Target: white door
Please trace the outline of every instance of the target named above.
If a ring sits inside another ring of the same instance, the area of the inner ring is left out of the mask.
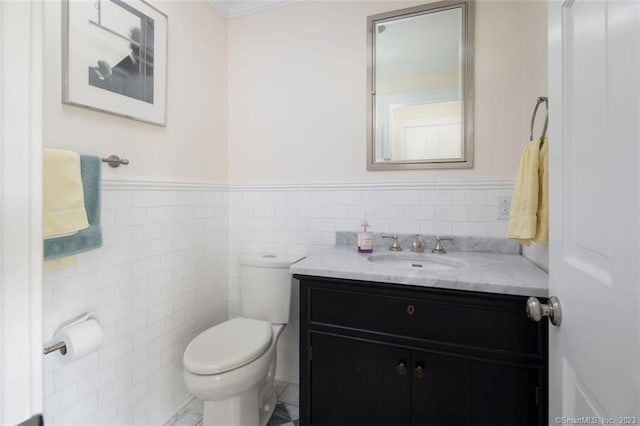
[[[13,425],[27,420],[42,411],[42,305],[41,276],[42,254],[41,210],[42,90],[42,3],[35,1],[0,1],[0,425]]]
[[[560,327],[550,326],[549,424],[594,421],[588,417],[603,417],[605,424],[638,424],[640,420],[640,208],[640,131],[640,7],[638,1],[569,0],[563,3],[549,2],[549,22],[550,182],[550,295],[557,296],[561,302],[563,318]]]

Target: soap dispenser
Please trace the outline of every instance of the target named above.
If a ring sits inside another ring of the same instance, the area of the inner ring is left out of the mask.
[[[363,232],[358,232],[357,239],[357,248],[359,253],[373,253],[373,233],[368,231],[367,229],[369,226],[366,213],[363,220],[361,225],[363,228]]]

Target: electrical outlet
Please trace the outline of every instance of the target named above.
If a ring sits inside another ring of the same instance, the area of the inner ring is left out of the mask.
[[[497,218],[499,220],[508,220],[510,217],[511,200],[511,196],[502,196],[498,197]]]

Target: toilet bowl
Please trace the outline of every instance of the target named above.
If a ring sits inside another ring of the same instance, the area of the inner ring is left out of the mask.
[[[277,397],[273,386],[276,364],[276,348],[279,337],[285,328],[283,324],[272,325],[267,323],[269,330],[268,344],[261,353],[251,360],[233,368],[212,365],[211,371],[217,371],[206,375],[206,368],[201,368],[199,373],[193,373],[193,357],[198,356],[191,350],[193,346],[188,347],[184,357],[185,367],[183,374],[185,385],[193,395],[204,401],[203,426],[224,425],[266,425],[275,408]],[[234,339],[239,343],[243,337],[242,333],[229,337],[226,343],[234,346]],[[226,322],[221,325],[240,320],[248,320],[243,318],[237,318]],[[230,363],[233,358],[227,358]]]
[[[289,320],[289,310],[291,286],[290,266],[301,258],[272,255],[254,255],[241,258],[240,281],[243,305],[242,317],[234,318],[203,331],[188,344],[183,357],[184,368],[183,377],[187,389],[194,395],[204,401],[203,426],[223,425],[228,426],[242,425],[263,426],[267,424],[275,408],[277,396],[273,386],[276,369],[276,349],[278,340]]]

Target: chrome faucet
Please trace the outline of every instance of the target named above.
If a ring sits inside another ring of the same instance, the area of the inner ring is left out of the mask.
[[[383,239],[384,238],[390,238],[392,239],[392,243],[390,247],[389,248],[390,251],[401,251],[403,250],[399,244],[398,241],[398,235],[396,234],[382,234]]]
[[[420,253],[424,252],[424,246],[420,239],[420,235],[416,233],[415,238],[415,239],[412,244],[411,251],[413,252]]]
[[[442,245],[441,241],[453,241],[453,237],[442,237],[436,236],[436,242],[435,246],[432,250],[431,252],[433,253],[440,254],[446,254],[446,251]]]

